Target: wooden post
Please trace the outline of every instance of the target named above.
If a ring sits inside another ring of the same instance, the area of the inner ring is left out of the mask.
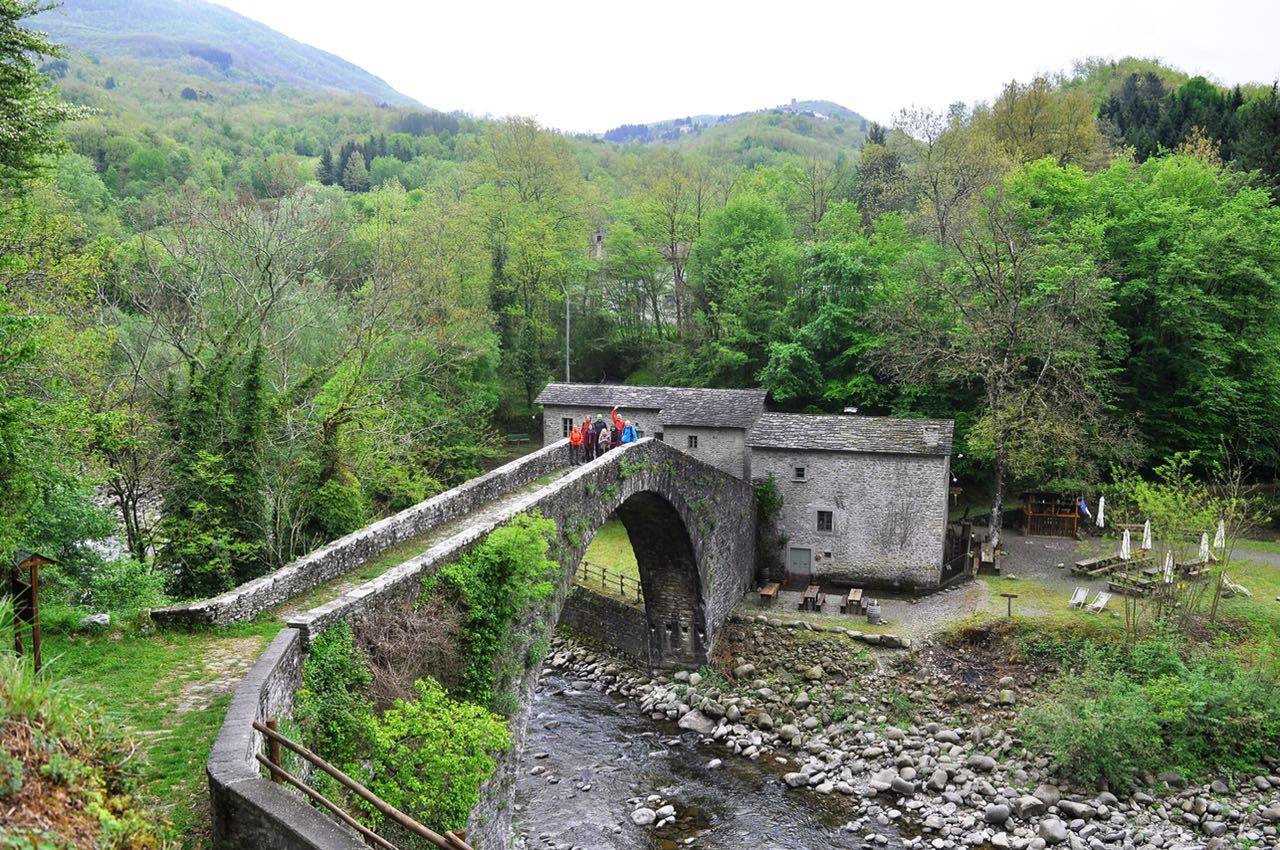
[[[10,594],[12,599],[13,619],[13,631],[15,652],[18,657],[22,656],[24,652],[22,637],[23,609],[20,574],[20,569],[16,565],[11,568],[10,579]]]
[[[272,781],[281,785],[284,781],[282,773],[279,769],[282,765],[281,750],[279,742],[275,737],[267,736],[269,760],[274,767],[270,771]],[[273,717],[266,721],[266,727],[273,732],[278,732],[278,720]]]
[[[39,674],[42,667],[40,619],[39,614],[39,565],[34,559],[30,566],[30,618],[32,633],[32,653],[35,673]]]
[[[1018,597],[1018,594],[1008,593],[1002,593],[999,595],[1007,599],[1007,617],[1012,617],[1012,600]]]

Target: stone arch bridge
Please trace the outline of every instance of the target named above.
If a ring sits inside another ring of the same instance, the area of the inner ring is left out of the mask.
[[[495,515],[484,515],[421,555],[329,603],[288,620],[307,640],[339,618],[357,624],[398,599],[420,592],[420,579],[484,539],[489,533],[520,514],[536,510],[557,523],[551,556],[563,567],[550,621],[559,621],[560,608],[573,585],[574,574],[597,530],[615,511],[628,533],[639,566],[648,634],[647,659],[652,666],[699,665],[705,663],[723,621],[740,600],[753,578],[755,527],[754,493],[751,485],[650,437],[614,450],[517,499]],[[568,454],[563,445],[551,450]]]
[[[258,846],[354,850],[365,845],[355,836],[261,775],[253,755],[262,752],[262,737],[252,729],[252,721],[290,714],[307,647],[318,633],[342,620],[358,628],[366,619],[389,615],[421,593],[423,580],[520,514],[536,510],[557,523],[551,554],[561,568],[557,591],[547,605],[514,630],[520,637],[506,652],[523,667],[520,710],[510,721],[515,744],[484,788],[468,829],[475,845],[486,850],[509,847],[513,780],[541,659],[531,659],[530,649],[539,628],[558,623],[578,567],[595,532],[615,511],[628,531],[639,568],[644,599],[644,652],[652,666],[699,666],[708,660],[720,629],[753,580],[756,521],[752,485],[650,437],[616,449],[587,464],[570,467],[566,440],[318,550],[298,569],[296,564],[230,594],[162,612],[160,619],[174,623],[227,622],[246,618],[308,589],[303,577],[355,566],[448,516],[449,533],[421,554],[315,608],[294,615],[237,688],[208,762],[215,845],[218,849]]]

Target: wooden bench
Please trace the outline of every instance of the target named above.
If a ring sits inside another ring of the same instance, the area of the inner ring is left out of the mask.
[[[511,433],[506,435],[506,440],[507,444],[511,445],[529,443],[531,438],[530,434],[526,433]]]
[[[860,614],[863,610],[863,589],[859,588],[851,588],[846,594],[841,607],[841,613],[848,614]]]
[[[760,605],[772,604],[777,600],[781,585],[777,582],[770,582],[759,589]]]

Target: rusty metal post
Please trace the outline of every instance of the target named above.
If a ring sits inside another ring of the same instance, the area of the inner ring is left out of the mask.
[[[284,781],[282,773],[279,769],[282,765],[281,748],[278,740],[271,736],[267,736],[269,760],[274,767],[270,772],[272,781],[281,785]],[[273,717],[268,719],[265,724],[268,729],[278,733],[278,719]]]

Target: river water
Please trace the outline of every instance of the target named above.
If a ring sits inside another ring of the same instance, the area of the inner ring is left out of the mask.
[[[601,850],[673,850],[680,846],[709,850],[818,850],[861,847],[869,831],[890,837],[889,847],[901,846],[891,827],[877,826],[851,834],[841,828],[856,816],[857,801],[840,796],[788,790],[779,777],[793,768],[777,764],[772,754],[753,762],[718,746],[701,744],[698,734],[679,729],[674,723],[650,721],[640,715],[635,704],[617,701],[596,690],[578,690],[557,673],[546,677],[535,699],[516,787],[516,830],[530,848]],[[659,830],[633,825],[629,815],[639,804],[633,800],[657,794],[676,808],[677,821]],[[724,760],[720,768],[707,767],[716,758]]]

